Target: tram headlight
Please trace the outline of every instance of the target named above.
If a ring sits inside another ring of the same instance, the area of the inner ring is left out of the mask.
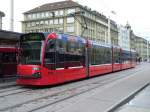
[[[42,73],[38,72],[31,75],[35,78],[40,78],[41,76],[41,74]]]
[[[40,70],[40,68],[38,67],[33,67],[32,70]]]

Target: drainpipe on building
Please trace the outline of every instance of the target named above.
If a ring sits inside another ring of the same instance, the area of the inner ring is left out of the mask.
[[[147,39],[147,62],[149,62],[149,41]]]
[[[110,15],[108,18],[108,43],[111,44],[111,38],[110,25]],[[107,43],[107,38],[105,38],[105,43]]]

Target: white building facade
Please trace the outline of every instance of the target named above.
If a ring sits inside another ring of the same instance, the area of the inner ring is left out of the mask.
[[[120,47],[127,50],[130,50],[130,29],[127,28],[127,27],[120,25],[118,25],[118,42]]]

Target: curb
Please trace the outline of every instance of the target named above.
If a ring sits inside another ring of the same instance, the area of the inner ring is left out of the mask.
[[[109,108],[107,112],[113,112],[119,108],[120,107],[124,105],[134,98],[134,97],[148,86],[150,85],[150,83],[145,84],[143,87],[142,87],[130,95],[125,98],[121,101],[113,106]]]

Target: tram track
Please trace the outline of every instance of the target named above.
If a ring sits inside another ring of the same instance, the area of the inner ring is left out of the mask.
[[[124,71],[120,72],[119,71],[116,78],[115,72],[109,75],[108,75],[104,78],[100,78],[100,80],[90,82],[85,84],[86,83],[79,84],[78,86],[72,87],[72,86],[67,88],[67,89],[56,91],[53,93],[49,94],[36,98],[32,99],[22,102],[19,103],[14,105],[10,105],[6,107],[0,108],[0,111],[5,112],[5,111],[9,112],[9,109],[12,112],[29,112],[38,110],[43,108],[57,103],[65,100],[72,97],[77,96],[79,95],[87,92],[97,88],[113,82],[115,81],[123,78],[130,75],[131,74],[135,73],[141,70],[142,69],[137,69],[139,70],[131,70],[129,73],[121,75],[120,74],[124,73]],[[31,107],[29,108],[25,108],[29,110],[27,110],[21,109],[25,107]],[[49,102],[45,103],[46,99]],[[54,90],[56,89],[51,89],[48,91]],[[93,80],[95,79],[93,78],[89,80]],[[56,88],[57,89],[62,88],[60,87]],[[88,80],[85,80],[85,82],[88,81]],[[68,85],[63,85],[66,86],[70,86]],[[113,76],[114,74],[115,76],[115,77]],[[79,82],[74,82],[77,83]],[[71,83],[70,85],[72,85]]]
[[[0,89],[0,94],[6,92],[18,89],[21,87],[18,86],[16,87],[11,87],[3,89]]]
[[[14,88],[12,88],[8,90],[3,90],[5,91],[0,92],[0,97],[5,97],[11,95],[17,94],[25,92],[32,90],[30,89],[19,87],[17,88],[12,89]]]
[[[2,82],[0,83],[0,90],[2,90],[2,89],[7,89],[8,88],[14,87],[17,86],[15,82],[11,83],[9,82],[7,83],[5,82],[5,83],[2,83]],[[6,84],[5,83],[6,83]]]

